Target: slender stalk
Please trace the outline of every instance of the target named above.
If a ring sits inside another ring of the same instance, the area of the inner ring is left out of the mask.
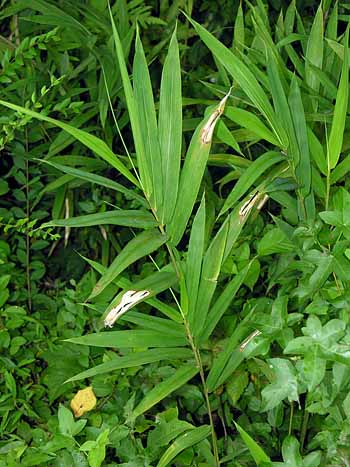
[[[26,271],[27,293],[27,298],[28,308],[31,313],[32,307],[32,292],[31,288],[30,265],[30,239],[29,234],[28,225],[30,214],[29,189],[29,162],[27,157],[28,155],[28,138],[27,127],[25,133],[25,142],[26,156],[25,161],[26,183],[26,215],[27,219],[26,234]]]
[[[326,197],[325,204],[325,208],[327,211],[329,206],[330,190],[330,170],[327,171],[326,184]]]
[[[211,430],[212,441],[215,460],[218,467],[220,464],[218,450],[217,441],[213,419],[212,414],[208,391],[207,388],[204,371],[199,349],[196,346],[194,342],[193,337],[189,328],[188,323],[183,315],[184,323],[188,339],[196,361],[197,367],[198,365],[201,380],[208,413]]]
[[[217,467],[220,465],[215,429],[214,425],[208,391],[206,383],[203,364],[201,358],[199,349],[196,346],[188,322],[180,304],[173,290],[170,287],[170,291],[179,310],[181,314],[185,328],[187,339],[189,343],[195,358],[196,364],[199,370],[201,381],[203,388],[203,392],[207,408],[209,418],[209,422],[211,427],[211,432],[214,455]],[[180,278],[180,269],[176,263],[176,259],[171,247],[168,243],[167,245],[168,249],[172,261],[175,269]],[[150,254],[149,256],[152,261],[158,269],[159,269],[156,263]],[[160,226],[161,233],[164,232]]]
[[[187,320],[185,315],[180,304],[177,299],[174,293],[172,292],[176,303],[179,310],[181,314],[185,328],[188,341],[195,358],[196,364],[199,369],[200,376],[205,400],[211,429],[212,442],[215,460],[217,467],[220,465],[217,441],[211,408],[209,396],[204,371],[204,369],[201,357],[200,352],[196,345]],[[170,245],[167,244],[168,250],[172,252],[170,255],[172,261],[175,269],[178,273],[180,270],[176,263],[176,259],[174,254]]]
[[[294,413],[294,405],[293,400],[290,404],[291,408],[290,413],[289,425],[288,432],[289,437],[292,433],[292,424]]]
[[[326,122],[325,120],[324,122],[326,139],[327,163],[327,168],[326,187],[326,192],[325,209],[328,210],[330,194],[330,188],[331,182],[330,184],[331,168],[329,152],[328,137]]]
[[[303,452],[303,448],[306,436],[309,418],[309,412],[307,412],[306,408],[304,408],[304,412],[301,430],[300,441],[300,448],[302,454]]]
[[[188,340],[195,358],[197,366],[198,366],[208,413],[211,429],[213,449],[216,465],[219,467],[220,464],[215,429],[210,405],[209,394],[207,388],[204,371],[199,349],[196,346],[187,321],[180,304],[176,298],[174,292],[170,289],[180,312],[183,320]],[[132,159],[121,133],[116,119],[111,100],[106,81],[105,78],[105,84],[110,107],[114,120],[117,129],[123,145],[131,163],[142,190],[149,205],[153,215],[159,224],[159,229],[162,234],[166,234],[163,226],[158,218],[157,213],[145,191],[137,171],[133,163]],[[180,269],[177,263],[176,258],[171,245],[166,241],[166,246],[168,250],[171,261],[173,265],[177,276],[180,280],[181,274]]]

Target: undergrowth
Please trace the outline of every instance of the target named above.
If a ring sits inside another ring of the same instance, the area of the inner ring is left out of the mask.
[[[350,381],[349,284],[350,272],[349,113],[349,5],[325,0],[318,5],[279,1],[224,4],[219,12],[213,3],[124,1],[56,2],[37,0],[29,2],[4,2],[0,42],[2,94],[1,98],[0,263],[0,306],[1,418],[0,466],[101,467],[116,466],[284,466],[309,467],[350,465]]]

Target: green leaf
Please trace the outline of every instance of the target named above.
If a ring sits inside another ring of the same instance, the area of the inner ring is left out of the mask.
[[[276,137],[264,124],[255,114],[246,110],[234,107],[227,106],[224,111],[224,115],[232,121],[239,125],[239,126],[247,129],[257,137],[257,138],[265,140],[278,147],[280,146],[280,142]]]
[[[171,39],[167,56],[164,64],[161,83],[160,94],[158,126],[162,162],[164,203],[163,215],[161,219],[162,224],[167,224],[171,219],[175,208],[178,190],[181,156],[182,130],[182,111],[181,88],[181,72],[178,47],[175,30]]]
[[[172,306],[152,297],[156,294],[167,289],[172,286],[177,282],[177,277],[175,273],[169,273],[168,271],[160,270],[149,276],[145,279],[133,283],[125,278],[119,277],[113,282],[125,290],[119,294],[118,300],[126,290],[149,290],[150,294],[144,301],[148,303],[148,304],[161,312],[172,320],[178,323],[182,323],[182,318],[179,312],[175,310]],[[102,275],[108,270],[100,264],[81,255],[88,264]],[[117,304],[117,296],[107,309],[106,314]],[[121,319],[126,319],[124,315]],[[166,265],[163,269],[167,269]]]
[[[223,224],[211,243],[204,257],[203,262],[196,306],[196,310],[191,329],[194,336],[198,337],[204,328],[211,301],[217,286],[218,279],[223,261],[227,237],[229,223],[227,219]]]
[[[283,160],[282,154],[277,152],[269,151],[264,154],[254,161],[246,170],[241,176],[231,192],[228,196],[221,210],[219,215],[222,215],[226,212],[238,202],[241,197],[245,195],[248,190],[252,187],[258,178],[272,166]]]
[[[233,374],[231,379],[225,385],[227,393],[230,399],[231,405],[238,407],[237,403],[247,386],[248,386],[249,382],[248,372],[239,370]]]
[[[215,131],[215,135],[218,140],[229,146],[239,153],[242,154],[241,150],[233,134],[230,130],[226,125],[223,120],[220,120],[217,125]]]
[[[191,326],[195,317],[195,313],[199,286],[202,263],[204,253],[205,233],[205,222],[206,218],[205,203],[204,195],[193,222],[189,242],[188,252],[187,256],[185,277],[188,300],[188,316],[187,318]]]
[[[187,342],[185,335],[183,337],[170,335],[165,335],[159,332],[151,330],[146,330],[134,329],[132,330],[114,331],[108,332],[96,333],[74,338],[66,339],[67,342],[84,345],[108,348],[136,348],[159,347],[169,347],[186,346]]]
[[[191,379],[199,372],[199,368],[194,365],[185,365],[180,368],[176,370],[174,374],[155,386],[152,390],[150,390],[139,404],[135,408],[132,413],[132,417],[137,417],[142,414],[148,410],[156,404],[165,398],[170,394],[181,387]]]
[[[312,315],[307,319],[306,327],[302,327],[303,337],[296,337],[289,342],[284,351],[285,354],[305,354],[309,353],[311,347],[318,346],[323,353],[323,358],[327,357],[330,352],[337,351],[336,344],[344,334],[345,328],[345,324],[342,320],[336,319],[330,319],[323,327],[320,320],[316,315]]]
[[[80,448],[81,451],[88,451],[88,459],[90,467],[100,467],[105,458],[106,454],[106,445],[109,444],[109,429],[106,429],[99,434],[99,435],[95,441],[86,441]]]
[[[326,367],[326,360],[322,358],[322,354],[318,345],[313,345],[305,355],[304,364],[303,366],[305,381],[310,392],[316,389],[323,379],[325,375]]]
[[[138,235],[128,243],[114,260],[105,273],[98,282],[94,288],[89,298],[89,300],[97,296],[122,272],[130,265],[139,259],[153,252],[166,242],[167,238],[166,236],[161,234],[156,230],[147,230]]]
[[[171,347],[164,349],[152,349],[142,352],[135,352],[125,356],[119,357],[115,357],[111,360],[84,371],[68,379],[66,382],[70,382],[92,377],[98,375],[108,373],[120,369],[134,367],[164,360],[173,360],[175,355],[177,359],[190,359],[193,355],[191,350],[183,348],[172,348]]]
[[[71,411],[67,408],[60,404],[58,411],[59,430],[61,434],[66,435],[72,436],[73,429],[74,425],[75,424],[73,415]]]
[[[294,171],[300,162],[300,153],[296,138],[292,116],[290,107],[287,100],[284,84],[282,81],[281,76],[274,57],[272,53],[268,49],[267,54],[267,67],[268,75],[275,111],[280,117],[284,129],[287,135],[288,140],[287,151],[288,158],[291,160]]]
[[[348,155],[335,167],[336,168],[332,171],[330,180],[331,184],[335,184],[341,179],[347,175],[350,170],[350,155]]]
[[[182,338],[185,334],[185,329],[183,324],[159,317],[146,315],[141,313],[131,311],[121,317],[121,319],[134,324],[141,327],[141,328],[153,330],[168,336],[170,335]]]
[[[152,187],[151,183],[152,181],[146,161],[145,150],[143,144],[143,140],[140,125],[139,117],[134,95],[126,66],[122,44],[116,27],[114,21],[110,7],[108,3],[115,47],[126,100],[132,130],[132,134],[135,146],[139,172],[140,174],[142,188],[148,200],[152,192]]]
[[[122,174],[135,185],[138,186],[137,180],[105,143],[100,139],[93,135],[92,135],[85,131],[76,128],[68,124],[59,121],[23,107],[0,100],[0,104],[11,109],[32,117],[42,121],[45,121],[61,128],[94,152]]]
[[[269,384],[262,389],[263,406],[265,411],[270,410],[277,406],[282,401],[287,398],[290,402],[295,401],[299,401],[298,390],[298,385],[296,371],[293,365],[289,360],[278,358],[274,358],[267,360],[272,367],[275,373],[275,382]]]
[[[147,447],[151,449],[151,451],[158,453],[161,447],[165,446],[168,447],[171,441],[177,437],[183,432],[195,428],[191,424],[183,420],[178,420],[178,412],[177,408],[169,408],[164,412],[157,414],[157,423],[155,427],[149,434],[147,440]]]
[[[157,465],[157,467],[164,467],[168,466],[175,457],[184,450],[198,443],[209,436],[211,430],[209,426],[205,425],[188,431],[182,435],[177,438],[169,447],[162,456]]]
[[[239,433],[247,447],[257,466],[259,466],[262,462],[267,463],[267,465],[271,465],[271,461],[270,459],[264,451],[254,440],[242,427],[235,422],[234,422],[237,429]]]
[[[318,291],[324,284],[332,272],[334,268],[334,256],[325,254],[321,256],[321,253],[317,259],[316,267],[314,271],[311,275],[307,283],[300,285],[296,291],[296,295],[302,298],[310,297]]]
[[[343,141],[346,117],[349,95],[349,64],[348,62],[349,58],[348,51],[349,29],[348,27],[345,36],[345,50],[341,76],[336,99],[332,124],[327,148],[328,158],[327,156],[329,170],[334,168],[337,164],[341,153]]]
[[[144,198],[136,193],[135,190],[130,190],[126,188],[122,185],[108,178],[92,173],[57,163],[50,161],[46,160],[40,161],[59,170],[75,178],[81,179],[91,183],[111,189],[120,192],[133,199],[133,198],[137,200],[146,207],[148,207],[148,204]]]
[[[56,226],[60,227],[83,227],[101,225],[115,225],[126,226],[145,229],[156,227],[157,223],[153,216],[149,213],[144,211],[130,210],[114,210],[116,211],[103,212],[65,219],[56,219],[41,226],[43,228]]]
[[[257,251],[259,256],[272,255],[270,254],[291,252],[295,250],[295,246],[279,228],[273,228],[266,233],[259,242]]]
[[[289,97],[289,103],[294,127],[295,135],[297,142],[300,156],[299,163],[295,168],[295,174],[299,187],[298,191],[303,199],[310,194],[311,186],[311,168],[309,151],[308,136],[304,110],[302,99],[298,83],[296,78],[294,75],[291,82]]]
[[[161,168],[162,163],[159,144],[157,123],[151,83],[146,59],[138,32],[137,30],[135,49],[135,54],[133,68],[134,103],[137,110],[137,116],[139,120],[139,125],[143,146],[143,160],[141,162],[144,166],[146,171],[149,175],[151,184],[150,186],[151,190],[149,194],[150,202],[158,219],[162,218],[163,202],[163,178]]]
[[[303,467],[304,465],[299,449],[299,443],[295,437],[291,436],[287,436],[283,442],[282,449],[282,453],[284,461],[284,467]]]
[[[285,135],[272,108],[267,96],[250,69],[210,33],[204,28],[191,18],[187,18],[192,24],[202,40],[211,51],[215,57],[219,60],[250,99],[256,107],[265,117],[278,140],[281,146],[285,148]]]
[[[242,3],[240,2],[237,12],[234,25],[234,31],[233,48],[238,51],[243,52],[244,44],[245,46],[245,38],[244,19],[244,15],[242,7]]]
[[[167,229],[170,239],[174,245],[177,245],[183,235],[194,206],[200,187],[207,163],[211,145],[212,134],[218,119],[223,112],[226,100],[228,96],[227,94],[209,116],[200,123],[192,137],[181,173],[178,198],[173,218]]]
[[[309,147],[311,156],[316,165],[319,170],[323,175],[327,175],[327,161],[323,149],[323,147],[316,135],[312,131],[309,127],[307,127]]]
[[[231,280],[217,299],[211,308],[205,323],[203,331],[200,338],[201,341],[206,341],[210,336],[214,330],[221,318],[227,310],[239,289],[244,282],[251,267],[252,263],[251,262]]]
[[[285,29],[285,31],[287,35],[292,33],[294,29],[295,19],[296,8],[296,4],[295,0],[292,0],[289,5],[286,11],[284,23]]]
[[[306,83],[314,92],[317,96],[320,86],[320,82],[318,77],[313,68],[314,67],[322,69],[323,57],[323,37],[324,33],[323,28],[323,21],[324,21],[322,8],[322,4],[320,4],[315,16],[308,39],[305,60],[305,77]],[[317,100],[313,100],[313,110],[317,111],[318,104]]]

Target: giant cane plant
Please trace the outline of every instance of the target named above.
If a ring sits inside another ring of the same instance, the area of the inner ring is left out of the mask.
[[[238,291],[256,265],[254,257],[232,277],[223,274],[224,266],[232,253],[250,216],[257,216],[269,198],[282,208],[286,220],[277,222],[279,241],[287,235],[291,244],[292,230],[298,226],[313,227],[319,207],[328,212],[333,184],[347,172],[349,156],[343,158],[342,147],[348,100],[348,30],[340,42],[336,32],[336,6],[332,11],[325,34],[322,4],[318,10],[308,38],[292,1],[284,19],[281,15],[276,28],[277,45],[273,39],[264,7],[259,1],[257,8],[249,4],[251,18],[256,30],[255,38],[248,48],[244,36],[244,16],[241,6],[237,15],[233,48],[229,49],[195,21],[188,18],[204,43],[214,55],[221,74],[233,84],[225,89],[215,105],[209,107],[193,134],[187,149],[184,144],[181,85],[181,67],[175,30],[172,37],[163,70],[159,95],[159,106],[155,103],[149,71],[141,40],[137,31],[131,81],[124,57],[123,46],[111,14],[116,61],[119,67],[133,138],[134,152],[123,144],[128,162],[114,153],[106,143],[87,132],[33,111],[5,102],[0,104],[63,129],[108,163],[124,177],[124,183],[50,161],[46,163],[74,177],[107,187],[135,200],[138,209],[128,210],[119,209],[80,217],[53,221],[44,226],[76,227],[109,224],[129,227],[138,230],[107,268],[87,258],[88,263],[101,275],[88,300],[95,304],[106,290],[113,290],[114,297],[103,313],[104,326],[111,328],[120,322],[134,325],[133,329],[105,330],[69,340],[78,344],[117,349],[144,349],[119,356],[72,377],[71,382],[120,369],[162,361],[171,361],[175,368],[173,374],[151,390],[135,406],[130,417],[130,423],[192,379],[199,377],[210,424],[185,430],[164,453],[157,465],[165,467],[182,450],[211,436],[212,453],[208,463],[219,466],[220,458],[212,412],[215,391],[225,383],[245,359],[266,353],[275,336],[256,325],[251,313],[239,322],[226,338],[224,348],[209,355],[216,328],[230,307]],[[232,189],[223,199],[214,220],[209,212],[203,181],[208,162],[234,169],[236,181]],[[131,282],[122,276],[128,267],[148,256],[158,270],[140,281]],[[240,432],[257,464],[264,462],[270,466],[269,458],[239,425]],[[238,155],[210,154],[213,140],[229,144]],[[332,118],[325,116],[322,125],[328,128],[326,142],[321,134],[319,122],[330,98],[335,98]],[[278,296],[271,312],[278,322],[288,301]],[[259,142],[263,150],[252,160],[244,159],[252,142]],[[326,261],[324,280],[335,270],[325,258],[321,266],[316,262],[317,282]],[[159,251],[166,251],[167,263],[159,268],[152,255]],[[273,363],[277,372],[291,363],[287,360]],[[143,302],[151,313],[130,310]],[[285,393],[284,397],[296,402],[298,394]],[[299,40],[304,58],[292,46]],[[267,242],[257,250],[264,256]],[[331,216],[324,214],[324,222],[332,222]],[[326,38],[327,55],[323,50]]]

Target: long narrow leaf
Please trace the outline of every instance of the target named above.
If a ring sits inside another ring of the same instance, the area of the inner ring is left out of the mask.
[[[267,96],[250,69],[227,48],[210,33],[204,28],[191,18],[188,18],[196,30],[202,40],[215,56],[224,66],[257,108],[265,117],[280,143],[284,148],[286,140],[285,135],[272,108]]]
[[[227,219],[222,226],[212,241],[204,257],[199,288],[195,314],[192,324],[192,333],[195,337],[199,336],[205,326],[210,304],[217,285],[218,278],[220,273],[224,255],[226,244],[229,223]]]
[[[121,41],[116,27],[114,21],[111,10],[110,11],[110,15],[116,52],[126,100],[128,110],[132,129],[132,133],[135,146],[142,187],[147,198],[149,198],[152,192],[151,177],[147,166],[145,163],[145,153],[138,114],[134,96],[125,61],[123,49]]]
[[[166,236],[161,234],[155,230],[147,230],[138,235],[129,242],[115,259],[105,273],[98,282],[92,292],[89,298],[92,299],[98,295],[123,271],[130,265],[139,259],[153,252],[166,242],[167,238]]]
[[[307,128],[308,134],[308,140],[310,152],[312,158],[318,169],[323,175],[327,176],[327,161],[323,149],[323,147],[317,136],[313,132],[310,128]]]
[[[182,323],[182,318],[179,312],[176,311],[173,307],[166,303],[164,303],[152,296],[155,295],[161,291],[163,291],[172,286],[177,281],[177,277],[173,275],[174,282],[164,284],[163,271],[161,270],[147,278],[149,283],[145,284],[144,280],[133,283],[127,279],[119,276],[112,282],[126,290],[144,290],[146,287],[150,292],[150,294],[144,301],[154,308],[162,312],[166,316],[176,323]],[[103,265],[81,255],[86,262],[93,268],[102,275],[108,270]],[[128,320],[130,313],[123,315],[121,319]],[[182,328],[180,328],[177,333],[183,334]],[[110,311],[110,307],[107,308],[106,314]],[[169,279],[168,272],[166,280]],[[154,319],[162,319],[158,318],[154,317]]]
[[[162,172],[160,169],[162,163],[160,152],[157,123],[151,82],[146,59],[138,31],[137,34],[135,48],[135,54],[133,68],[133,77],[134,103],[137,109],[137,114],[143,146],[143,159],[140,159],[140,163],[144,164],[145,168],[150,177],[151,186],[150,201],[158,219],[162,218],[163,200],[163,181]]]
[[[306,52],[305,74],[306,84],[317,94],[320,86],[320,82],[318,77],[311,65],[320,69],[322,69],[323,57],[323,37],[324,33],[323,28],[323,17],[322,4],[320,4],[314,19],[310,34],[308,40]],[[313,110],[317,111],[318,104],[317,100],[313,100]]]
[[[228,196],[219,214],[222,215],[226,212],[238,202],[241,197],[245,195],[248,190],[252,188],[257,179],[267,170],[272,166],[283,160],[282,154],[277,152],[269,151],[261,156],[251,164],[239,179],[235,186],[231,192]]]
[[[185,274],[188,299],[188,320],[191,326],[193,322],[195,313],[201,270],[204,251],[205,233],[205,199],[204,196],[194,219],[191,231],[186,266],[186,276]]]
[[[175,30],[172,36],[167,56],[164,64],[161,83],[160,94],[158,126],[159,132],[159,140],[161,152],[163,179],[164,204],[163,209],[163,215],[161,219],[161,224],[166,224],[171,220],[175,207],[178,191],[181,155],[182,129],[182,112],[181,89],[181,72],[178,47]]]
[[[110,149],[105,142],[95,136],[90,134],[85,131],[76,128],[70,125],[26,108],[0,100],[0,104],[11,109],[27,115],[36,119],[47,122],[62,129],[70,134],[116,169],[135,185],[138,186],[138,183],[136,179],[131,173]]]
[[[236,51],[242,52],[245,44],[245,36],[244,19],[244,15],[242,7],[242,3],[240,2],[237,12],[235,21],[234,26],[234,30],[233,49],[238,50]]]
[[[171,376],[155,386],[152,390],[148,392],[144,398],[137,406],[133,411],[132,416],[136,418],[137,417],[145,412],[173,392],[178,389],[186,383],[196,375],[199,371],[199,369],[196,365],[192,364],[193,365],[185,365],[181,367]]]
[[[264,124],[257,116],[247,110],[226,106],[224,114],[228,118],[236,123],[240,126],[249,130],[259,138],[267,141],[278,147],[281,147],[279,140],[275,136]]]
[[[77,381],[82,379],[89,378],[98,375],[108,373],[119,369],[139,366],[163,360],[173,360],[175,354],[177,359],[189,359],[192,357],[192,353],[190,349],[178,348],[169,348],[165,349],[152,349],[142,352],[137,352],[121,357],[116,357],[111,360],[84,371],[67,380],[67,382]]]
[[[126,226],[145,229],[156,227],[157,223],[153,216],[149,213],[135,210],[117,210],[98,213],[65,219],[56,219],[40,226],[43,228],[55,226],[68,227],[83,227],[99,225],[115,225]]]
[[[143,330],[133,329],[132,330],[105,332],[101,333],[96,333],[74,338],[66,339],[67,342],[83,345],[109,348],[136,348],[159,347],[183,347],[187,345],[187,341],[184,334],[182,337],[178,336],[167,335],[165,338],[164,334],[153,330]]]
[[[348,106],[349,92],[349,66],[348,51],[349,31],[349,27],[345,35],[344,50],[345,51],[344,55],[342,71],[335,104],[333,120],[329,138],[328,149],[328,153],[329,169],[333,169],[337,165],[341,152],[343,140],[346,116]]]
[[[175,212],[167,231],[171,240],[175,246],[180,240],[185,230],[196,200],[200,187],[208,159],[213,133],[217,122],[223,112],[229,94],[227,94],[213,111],[197,128],[191,140],[186,156],[184,166],[181,172],[179,191]]]
[[[174,458],[180,453],[184,450],[198,443],[209,436],[211,431],[210,426],[202,426],[189,431],[188,431],[177,438],[169,447],[158,462],[157,467],[165,467],[169,466]]]
[[[251,261],[245,268],[241,271],[231,280],[217,299],[211,309],[209,313],[202,333],[200,337],[201,341],[206,341],[210,336],[214,330],[221,318],[227,310],[239,289],[242,285],[248,273],[252,263]]]
[[[136,193],[135,190],[131,190],[126,188],[122,185],[108,178],[92,173],[79,169],[58,163],[47,160],[43,160],[42,162],[55,168],[73,177],[81,179],[97,185],[105,187],[122,193],[129,197],[138,200],[142,204],[148,207],[145,199],[141,196]]]
[[[294,127],[294,131],[299,151],[299,163],[295,168],[295,175],[299,186],[298,190],[301,208],[305,213],[306,219],[311,220],[314,218],[314,213],[315,209],[312,205],[311,184],[311,168],[309,147],[308,140],[308,135],[305,117],[304,108],[300,91],[296,78],[293,75],[289,97],[289,103]],[[310,203],[305,203],[306,197],[310,197]]]
[[[262,462],[267,463],[267,465],[272,465],[271,460],[264,451],[254,440],[241,426],[234,422],[237,429],[247,447],[248,447],[249,451],[253,458],[257,466],[261,465]]]

